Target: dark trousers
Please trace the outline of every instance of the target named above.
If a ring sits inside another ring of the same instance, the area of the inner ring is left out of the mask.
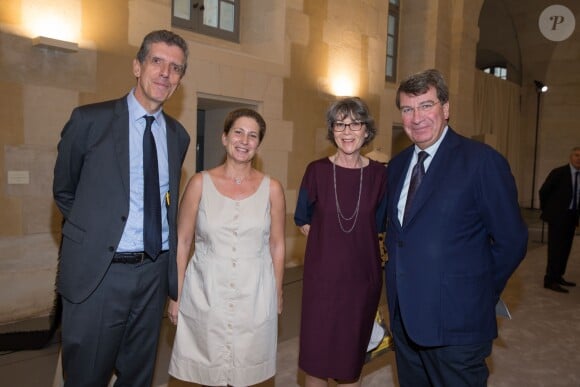
[[[398,307],[396,309],[393,321],[392,332],[394,340],[399,386],[404,387],[486,387],[489,373],[485,360],[491,353],[492,347],[492,341],[483,343],[466,345],[456,345],[433,347],[423,347],[413,342],[406,333]]]
[[[167,279],[168,253],[163,253],[156,261],[146,260],[139,264],[112,263],[102,282],[90,297],[81,303],[72,303],[63,298],[62,355],[65,387],[103,387],[107,385],[113,373],[117,375],[116,387],[151,387],[160,328],[167,296]]]
[[[574,237],[576,227],[578,219],[576,214],[570,210],[563,216],[560,221],[554,221],[548,222],[548,255],[545,279],[546,284],[556,283],[564,277]]]

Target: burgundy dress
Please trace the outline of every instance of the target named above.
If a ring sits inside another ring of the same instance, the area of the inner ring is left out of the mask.
[[[336,166],[336,191],[342,215],[347,218],[354,214],[358,200],[360,208],[353,230],[349,232],[354,220],[341,220],[341,227],[337,210],[333,174],[333,164],[327,157],[313,162],[308,165],[301,185],[295,215],[295,222],[298,226],[311,224],[306,247],[304,268],[299,363],[300,368],[310,375],[321,378],[330,378],[342,380],[354,380],[360,376],[382,288],[382,275],[378,234],[384,228],[386,169],[382,164],[372,161],[363,170],[362,189],[359,201],[360,169],[350,169]]]

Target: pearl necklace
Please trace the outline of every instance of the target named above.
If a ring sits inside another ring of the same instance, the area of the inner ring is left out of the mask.
[[[332,162],[333,166],[333,180],[334,186],[335,202],[337,210],[337,216],[339,225],[341,229],[344,233],[350,233],[354,228],[356,224],[358,217],[359,212],[361,195],[362,191],[363,173],[363,165],[362,161],[359,155],[359,161],[361,161],[359,189],[356,207],[353,213],[350,217],[345,217],[342,212],[340,208],[337,192],[336,166],[336,163],[335,165],[336,155],[335,158]],[[352,221],[351,227],[347,229],[343,224],[343,220],[347,222]]]

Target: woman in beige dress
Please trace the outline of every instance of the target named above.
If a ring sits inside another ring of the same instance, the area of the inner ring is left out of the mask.
[[[174,345],[168,372],[176,378],[209,386],[246,386],[256,384],[275,375],[277,335],[277,316],[282,310],[282,286],[285,250],[284,232],[285,222],[285,201],[282,186],[278,181],[253,168],[252,161],[265,133],[266,125],[262,117],[252,109],[239,109],[231,112],[225,120],[222,142],[226,151],[226,160],[221,166],[194,175],[188,183],[181,203],[178,224],[178,244],[177,261],[179,285],[179,298],[177,302],[171,301],[168,310],[169,318],[177,327]],[[194,256],[189,260],[191,246],[195,239]]]

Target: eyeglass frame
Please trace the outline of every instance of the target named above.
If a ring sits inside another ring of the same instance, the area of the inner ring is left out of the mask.
[[[442,102],[438,100],[439,101],[425,101],[421,103],[415,107],[405,106],[401,107],[400,110],[401,114],[405,116],[411,116],[415,114],[415,112],[426,113],[430,111],[435,107],[435,105],[439,104]]]
[[[335,121],[332,123],[332,127],[333,131],[337,132],[341,132],[345,131],[347,127],[348,127],[350,131],[356,132],[360,131],[366,123],[365,121],[360,121],[356,120],[358,121],[353,121],[349,123],[346,123],[342,121]],[[340,125],[345,126],[341,129],[337,129],[336,125]],[[357,129],[356,129],[351,125],[359,125],[361,126]]]
[[[368,107],[364,101],[358,97],[345,97],[337,100],[332,103],[327,110],[325,114],[326,138],[334,147],[338,147],[336,140],[337,132],[334,132],[332,125],[334,121],[341,121],[349,117],[354,121],[365,121],[365,133],[363,145],[364,146],[373,141],[377,132],[374,119]]]

